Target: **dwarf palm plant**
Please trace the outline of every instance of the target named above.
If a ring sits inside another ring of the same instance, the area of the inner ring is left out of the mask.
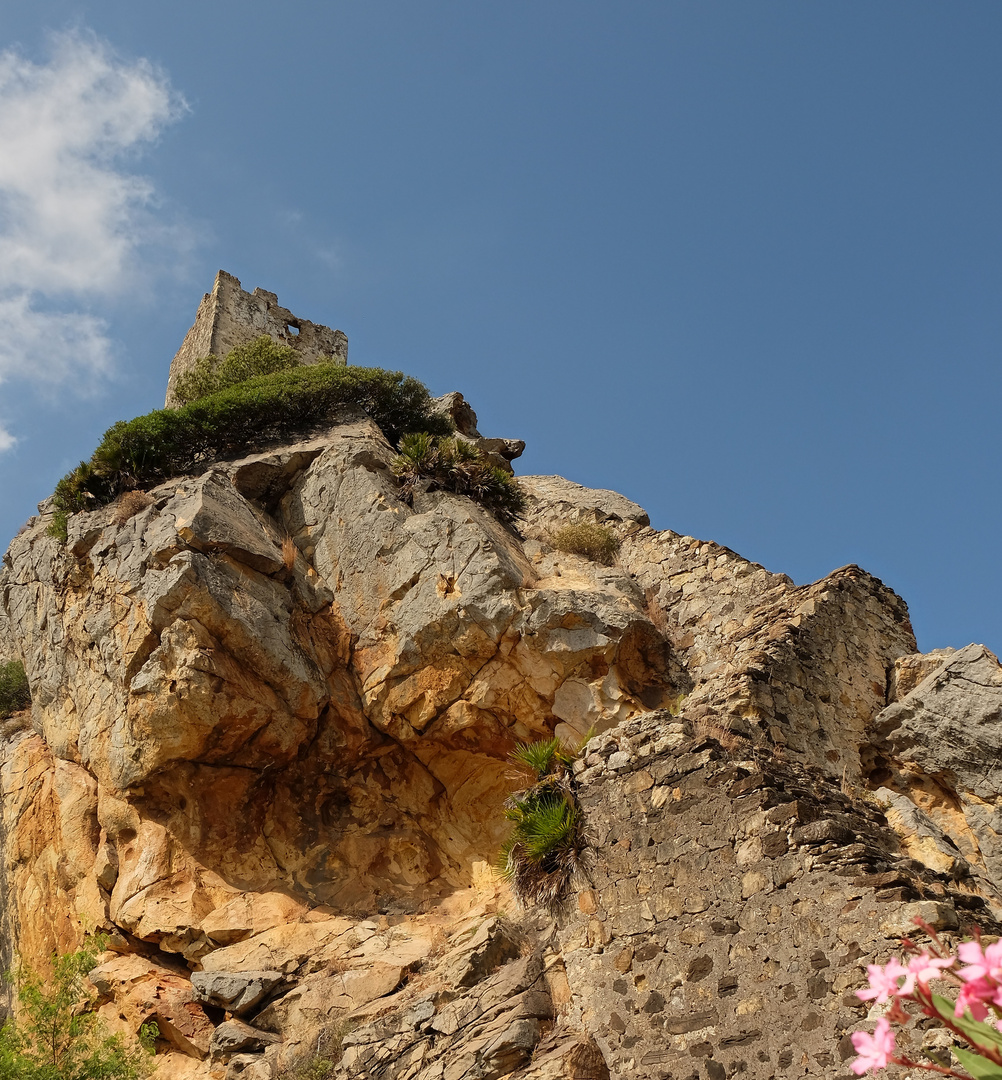
[[[539,780],[561,769],[568,761],[568,756],[559,738],[555,736],[552,739],[517,745],[515,750],[510,754],[510,759],[515,763],[526,767],[534,772]]]
[[[516,746],[510,757],[514,763],[529,769],[535,774],[535,784],[510,796],[505,805],[505,818],[512,823],[512,831],[500,850],[495,869],[509,884],[516,899],[523,907],[538,905],[553,907],[560,901],[579,862],[583,843],[580,833],[579,814],[568,767],[577,754],[565,748],[557,737]]]
[[[525,509],[525,497],[515,478],[492,463],[480,449],[470,442],[456,436],[436,437],[425,432],[412,432],[403,437],[399,445],[399,453],[392,463],[393,472],[401,479],[401,495],[409,504],[418,489],[451,491],[471,498],[492,512],[504,524],[510,526]]]

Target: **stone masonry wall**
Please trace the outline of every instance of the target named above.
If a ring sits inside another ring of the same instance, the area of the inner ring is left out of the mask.
[[[590,1032],[603,1051],[612,1076],[646,1080],[718,1080],[739,1075],[746,1080],[795,1077],[849,1078],[853,1051],[847,1034],[867,1025],[867,1010],[852,993],[865,983],[865,963],[885,961],[905,934],[916,934],[912,919],[917,914],[945,932],[968,928],[974,917],[985,932],[998,932],[984,901],[959,884],[905,857],[877,805],[851,799],[817,771],[773,759],[733,761],[713,738],[691,738],[690,727],[662,713],[643,716],[593,740],[589,753],[576,765],[579,797],[594,854],[584,887],[558,937],[573,998],[568,1021]]]
[[[897,659],[917,650],[905,603],[877,579],[854,566],[843,567],[812,585],[797,587],[784,575],[774,575],[717,544],[644,528],[624,538],[622,560],[647,595],[649,611],[696,684],[685,705],[685,715],[779,745],[796,758],[824,769],[830,776],[859,781],[860,770],[858,749],[868,722],[888,703],[888,680]]]
[[[277,342],[297,348],[304,363],[312,363],[323,354],[347,364],[347,338],[344,333],[297,317],[279,305],[277,295],[257,287],[252,294],[242,289],[240,280],[220,269],[211,292],[203,296],[193,324],[171,364],[165,403],[167,408],[177,404],[174,394],[177,381],[199,358],[209,355],[223,357],[236,346],[267,334]]]

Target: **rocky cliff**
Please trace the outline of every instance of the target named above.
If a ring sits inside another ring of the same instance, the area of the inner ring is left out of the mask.
[[[996,768],[1002,737],[1002,667],[982,646],[918,655],[903,600],[854,565],[803,588],[714,544],[651,528],[644,510],[621,496],[554,477],[520,477],[529,507],[516,532],[461,495],[419,491],[408,505],[390,466],[395,450],[368,417],[350,414],[328,429],[160,485],[149,496],[70,516],[66,544],[48,534],[49,503],[11,543],[0,579],[0,655],[24,660],[33,696],[30,718],[5,726],[1,764],[4,945],[38,967],[97,928],[110,940],[92,979],[107,1023],[128,1034],[157,1021],[159,1077],[267,1080],[335,1041],[344,1051],[336,1076],[404,1079],[847,1076],[848,1032],[868,1016],[855,995],[866,962],[885,959],[918,913],[949,935],[1002,918],[1002,784]],[[553,910],[519,910],[489,867],[508,830],[502,804],[518,780],[508,758],[515,745],[556,733],[568,744],[597,731],[572,770],[587,848],[566,900]],[[614,566],[555,550],[553,532],[573,521],[600,522],[621,541]],[[467,406],[454,394],[446,403],[473,430]],[[486,449],[513,457],[518,446],[496,439]]]

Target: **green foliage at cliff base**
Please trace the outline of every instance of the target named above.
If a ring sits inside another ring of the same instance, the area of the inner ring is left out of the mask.
[[[154,1032],[145,1026],[141,1033],[142,1047],[127,1048],[119,1037],[110,1035],[91,1008],[92,1003],[83,978],[95,965],[95,955],[87,949],[53,958],[53,976],[47,984],[31,970],[23,969],[8,977],[16,984],[18,1005],[15,1017],[8,1018],[0,1032],[0,1080],[141,1080],[149,1075],[152,1063],[149,1048]]]
[[[422,383],[397,371],[326,364],[300,365],[251,378],[175,409],[163,409],[111,426],[92,456],[60,481],[55,492],[56,516],[51,530],[59,529],[65,539],[65,515],[107,504],[123,491],[152,486],[172,477],[199,472],[216,459],[240,456],[265,442],[306,436],[323,424],[333,422],[345,408],[359,409],[372,418],[393,442],[407,431],[421,430],[444,435],[451,431],[451,421],[431,410],[431,398]]]
[[[0,663],[0,719],[5,719],[9,717],[15,712],[28,708],[31,702],[29,687],[23,663],[19,660],[13,660],[5,663]]]

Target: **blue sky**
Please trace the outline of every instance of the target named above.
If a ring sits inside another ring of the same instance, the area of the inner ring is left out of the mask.
[[[623,492],[647,507],[656,526],[718,541],[802,583],[856,561],[906,597],[922,649],[980,641],[1002,650],[999,473],[1002,108],[1002,4],[990,2],[709,0],[612,3],[565,0],[498,3],[174,0],[169,4],[0,0],[0,533],[9,538],[64,472],[89,453],[110,423],[161,405],[168,364],[217,268],[275,292],[298,315],[345,330],[353,363],[404,369],[438,393],[460,388],[479,411],[483,432],[527,439],[519,471],[551,473]]]

